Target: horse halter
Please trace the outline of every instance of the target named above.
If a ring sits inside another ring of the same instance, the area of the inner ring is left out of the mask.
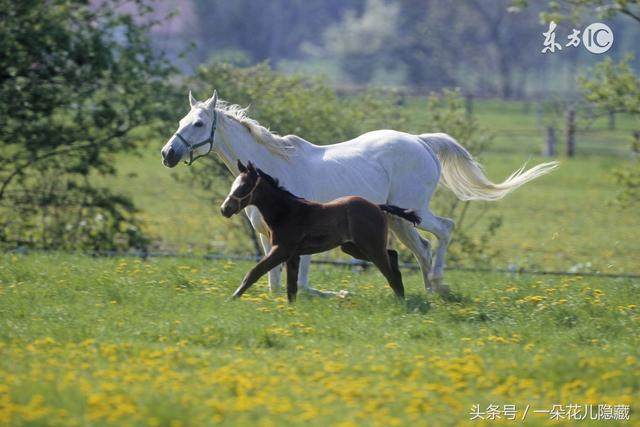
[[[184,162],[189,166],[198,158],[203,157],[207,155],[212,151],[214,144],[214,137],[217,126],[217,114],[214,107],[213,112],[213,118],[210,136],[206,139],[200,142],[193,144],[191,143],[178,132],[174,134],[176,136],[188,147],[189,151],[189,161]],[[205,154],[197,155],[196,157],[192,156],[196,149],[206,144],[209,144],[209,149]]]
[[[262,177],[258,176],[256,182],[250,191],[245,195],[241,197],[231,194],[230,193],[228,197],[236,201],[238,204],[239,209],[241,209],[242,204],[244,200],[248,197],[249,197],[249,201],[247,205],[251,204],[252,198],[255,191],[262,178]]]

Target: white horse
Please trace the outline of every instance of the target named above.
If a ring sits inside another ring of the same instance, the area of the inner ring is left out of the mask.
[[[237,161],[246,162],[251,161],[279,180],[292,193],[310,200],[325,202],[347,195],[357,195],[377,204],[391,204],[414,210],[422,219],[418,227],[435,235],[439,242],[433,266],[430,242],[422,237],[417,230],[408,223],[389,216],[389,226],[399,240],[411,250],[420,265],[426,290],[447,293],[449,289],[442,282],[446,251],[454,225],[453,220],[433,215],[428,206],[439,181],[462,200],[497,200],[524,184],[549,172],[557,166],[557,162],[542,163],[527,170],[522,167],[500,184],[494,184],[485,176],[480,166],[466,150],[447,134],[441,133],[415,135],[391,130],[380,130],[369,132],[349,141],[336,144],[317,146],[295,135],[277,136],[247,116],[246,109],[219,101],[215,91],[212,97],[202,102],[196,101],[189,92],[190,112],[179,121],[178,129],[161,150],[164,165],[171,168],[183,160],[189,165],[197,158],[215,151],[234,176],[238,175]],[[259,235],[265,254],[270,250],[267,227],[256,208],[248,207],[245,212]],[[298,280],[301,290],[316,294],[330,295],[334,293],[318,291],[309,287],[308,280],[310,257],[305,255],[301,260]],[[269,274],[269,285],[272,292],[280,289],[281,269],[275,268]]]

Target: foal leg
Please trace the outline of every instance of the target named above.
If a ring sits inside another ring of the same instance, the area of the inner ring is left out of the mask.
[[[295,301],[298,288],[298,272],[300,261],[300,256],[296,255],[289,258],[286,263],[287,273],[287,293],[288,301],[291,303]]]
[[[399,259],[397,251],[388,248],[387,252],[392,270],[397,274],[401,276],[399,265]]]
[[[233,294],[233,298],[238,298],[263,275],[286,260],[288,258],[288,254],[277,246],[273,246],[270,252],[251,269],[245,276],[241,284]]]
[[[349,242],[341,245],[341,250],[354,258],[366,261],[370,261],[363,252],[361,252],[355,244]],[[392,270],[399,273],[398,253],[394,250],[390,249],[387,252]]]
[[[404,288],[399,269],[394,268],[394,260],[390,259],[388,252],[384,246],[372,249],[366,249],[360,246],[358,248],[361,253],[367,253],[367,258],[372,261],[384,276],[393,290],[396,296],[401,299],[404,299]],[[397,267],[397,252],[393,251],[389,251],[395,253],[395,264]]]
[[[354,243],[350,242],[347,242],[340,245],[342,251],[347,254],[353,257],[353,258],[365,261],[370,261],[366,256]]]
[[[394,250],[387,250],[386,253],[379,251],[376,255],[370,256],[355,243],[348,242],[341,245],[341,250],[346,253],[357,259],[373,262],[385,277],[398,298],[404,298],[404,289],[401,276],[398,265],[398,253]]]
[[[423,238],[417,230],[408,222],[391,215],[387,215],[390,227],[395,236],[411,251],[418,262],[422,273],[424,285],[427,292],[432,291],[429,275],[431,270],[432,261],[431,246],[428,240]]]
[[[393,269],[391,261],[385,252],[384,256],[380,256],[375,258],[373,262],[383,274],[396,295],[400,299],[404,299],[404,288],[402,280],[401,275],[398,269]]]

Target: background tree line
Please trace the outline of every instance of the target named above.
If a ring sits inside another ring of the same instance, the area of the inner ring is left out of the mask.
[[[157,35],[171,23],[146,3],[111,1],[94,4],[79,0],[0,2],[0,47],[2,54],[0,75],[0,242],[7,247],[24,246],[50,248],[117,250],[148,247],[149,239],[132,200],[108,188],[108,177],[117,173],[117,156],[139,154],[151,141],[166,140],[184,109],[187,87],[202,98],[218,87],[223,98],[242,105],[251,105],[250,115],[279,134],[296,133],[318,144],[347,140],[372,129],[391,128],[410,131],[402,95],[370,88],[355,95],[343,96],[327,78],[283,72],[282,66],[306,55],[308,63],[323,68],[319,59],[328,54],[354,80],[362,83],[380,81],[379,69],[391,76],[401,68],[402,83],[421,88],[486,87],[505,97],[522,96],[524,80],[536,63],[538,20],[523,19],[529,13],[560,20],[568,16],[563,10],[499,1],[453,3],[407,0],[392,3],[379,0],[335,2],[267,2],[262,10],[250,2],[181,2],[193,8],[198,24],[189,26],[192,38],[196,28],[203,39],[183,59],[175,60],[175,52],[162,51]],[[631,55],[622,61],[607,59],[577,81],[582,103],[602,112],[617,111],[639,115],[640,85]],[[478,156],[492,140],[467,111],[461,89],[444,89],[428,97],[419,132],[448,132]],[[459,222],[451,255],[485,261],[491,257],[490,239],[502,222],[499,216],[484,222],[485,230],[471,238],[464,225],[478,222],[468,216],[467,205],[446,194],[437,194],[436,209]],[[214,193],[226,191],[229,176],[220,162],[212,159],[182,178]],[[616,171],[625,204],[638,202],[638,165]],[[624,29],[637,23],[613,6],[601,12],[625,20]],[[208,59],[188,73],[182,67],[199,56]],[[498,79],[482,83],[483,76],[493,74],[484,66],[497,70]],[[603,2],[584,0],[579,5],[587,9]]]
[[[157,42],[170,52],[195,42],[192,52],[181,65],[192,69],[213,57],[233,58],[247,65],[269,60],[273,67],[285,72],[302,71],[325,75],[332,81],[344,85],[386,84],[431,90],[454,86],[479,95],[519,98],[551,92],[577,92],[573,77],[585,66],[595,64],[598,58],[582,49],[565,48],[561,53],[546,58],[539,55],[548,20],[558,20],[557,40],[564,46],[573,27],[581,29],[596,19],[605,19],[615,30],[616,41],[609,55],[619,60],[627,53],[640,53],[637,42],[640,32],[626,13],[615,13],[623,3],[632,12],[638,9],[635,1],[596,1],[586,5],[579,1],[553,2],[529,2],[518,0],[474,0],[455,2],[444,0],[366,0],[324,1],[280,0],[265,2],[245,0],[179,0],[174,6],[179,12],[175,29],[161,28]],[[166,31],[171,31],[171,43],[167,42]],[[599,15],[593,11],[604,9],[608,12]],[[637,68],[638,60],[633,58],[632,65]]]

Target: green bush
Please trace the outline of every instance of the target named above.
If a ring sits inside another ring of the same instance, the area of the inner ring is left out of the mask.
[[[165,82],[172,70],[163,59],[155,55],[146,36],[147,27],[136,23],[131,15],[118,12],[121,1],[106,1],[96,5],[82,0],[20,1],[0,0],[2,19],[0,29],[0,156],[0,241],[6,245],[103,249],[119,249],[144,246],[145,240],[139,230],[132,201],[92,184],[92,176],[115,174],[114,161],[116,153],[136,151],[141,139],[153,134],[159,122],[171,109],[171,89]],[[136,15],[144,17],[151,9],[136,1]]]
[[[631,66],[633,55],[628,55],[621,61],[615,64],[609,57],[595,66],[589,76],[580,76],[579,81],[583,98],[595,108],[594,116],[612,113],[626,113],[636,117],[640,117],[640,80]],[[614,178],[621,188],[618,194],[617,199],[621,206],[626,207],[640,203],[640,163],[636,162],[631,165],[614,170]],[[636,153],[638,148],[632,145],[632,150]],[[630,144],[636,144],[635,137]],[[640,125],[636,130],[640,132]]]
[[[397,128],[402,128],[405,120],[402,114],[386,96],[370,91],[357,96],[342,98],[322,79],[299,75],[285,75],[272,70],[266,63],[244,68],[236,67],[230,64],[215,62],[199,68],[190,83],[201,98],[209,97],[213,89],[217,89],[222,98],[237,105],[250,105],[250,116],[277,133],[282,134],[295,134],[319,145],[339,142],[355,137],[367,131],[378,129],[382,126]]]

